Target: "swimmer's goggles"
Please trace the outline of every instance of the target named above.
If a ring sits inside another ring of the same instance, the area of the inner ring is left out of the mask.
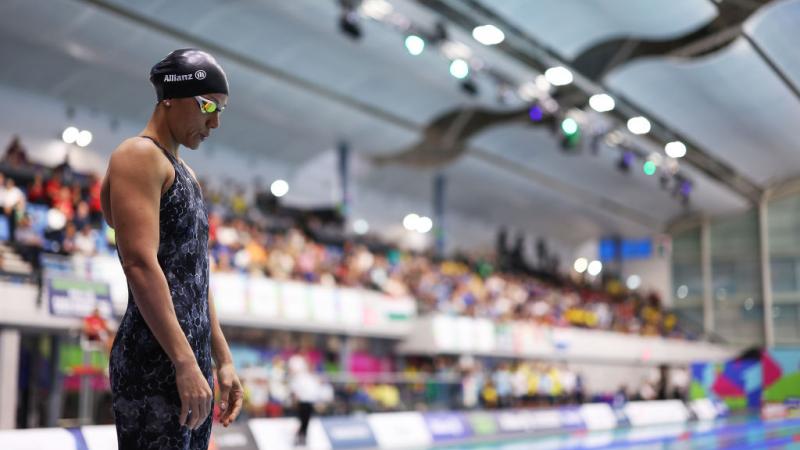
[[[218,112],[220,113],[224,111],[225,107],[210,99],[200,96],[194,96],[194,99],[197,101],[201,111],[204,114],[209,114],[213,113]]]

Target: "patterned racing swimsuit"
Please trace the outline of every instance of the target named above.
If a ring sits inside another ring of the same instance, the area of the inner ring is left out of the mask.
[[[122,319],[112,347],[110,358],[110,377],[113,410],[120,450],[135,449],[197,449],[208,450],[212,419],[210,415],[198,429],[192,430],[179,424],[181,402],[177,388],[175,367],[158,342],[142,316],[129,287],[127,309]],[[175,182],[161,198],[160,211],[160,238],[157,257],[168,284],[177,319],[193,350],[200,368],[213,392],[210,319],[208,305],[209,268],[208,263],[208,218],[200,187],[185,166],[155,141],[151,139],[163,151],[175,170]]]

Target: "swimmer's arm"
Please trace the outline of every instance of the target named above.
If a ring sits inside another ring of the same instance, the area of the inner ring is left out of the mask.
[[[212,336],[212,354],[217,370],[217,379],[220,390],[220,409],[222,413],[219,417],[220,422],[226,427],[236,420],[242,407],[243,399],[243,389],[240,380],[236,374],[231,354],[218,321],[212,295],[209,289],[208,297]]]
[[[143,140],[132,140],[124,142],[112,156],[109,164],[108,177],[114,181],[109,184],[109,202],[111,206],[111,223],[115,223],[116,239],[123,263],[123,268],[133,293],[134,299],[145,321],[161,346],[176,367],[197,364],[193,351],[178,321],[166,279],[157,259],[159,240],[159,214],[161,193],[164,182],[171,174],[168,162],[150,146],[144,144]]]
[[[101,206],[103,218],[110,227],[114,228],[113,220],[111,215],[110,198],[110,163],[102,183],[101,192]]]
[[[225,364],[232,364],[233,362],[231,353],[229,347],[221,329],[216,313],[216,310],[213,297],[209,289],[208,298],[211,329],[212,355],[217,367],[219,367]]]

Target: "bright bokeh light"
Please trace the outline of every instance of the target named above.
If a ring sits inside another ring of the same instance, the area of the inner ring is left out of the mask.
[[[418,219],[416,230],[420,233],[424,234],[429,232],[433,229],[433,224],[432,219],[426,216],[423,216]]]
[[[451,62],[450,68],[450,72],[453,77],[460,79],[466,78],[469,74],[469,67],[466,61],[462,59],[456,59]]]
[[[557,67],[553,67],[546,70],[545,75],[546,80],[553,86],[565,86],[571,84],[573,81],[573,75],[568,69],[564,67],[559,66]]]
[[[409,35],[405,40],[405,46],[407,50],[410,54],[415,56],[421,54],[425,47],[425,41],[420,37],[416,35]]]
[[[637,135],[641,135],[649,133],[651,129],[651,124],[649,120],[642,116],[638,116],[632,118],[628,120],[627,125],[630,132]]]
[[[641,285],[641,278],[637,275],[632,275],[628,277],[626,281],[626,285],[630,290],[634,290],[638,289]]]
[[[288,193],[289,189],[289,184],[285,180],[279,179],[272,183],[271,188],[271,193],[276,197],[282,197]]]
[[[70,126],[65,129],[62,134],[62,140],[68,144],[72,144],[76,142],[80,133],[80,131],[75,127]]]
[[[356,234],[362,235],[366,234],[369,230],[369,224],[366,220],[362,219],[359,219],[353,222],[353,229]]]
[[[501,43],[505,38],[504,32],[498,28],[490,24],[488,25],[478,26],[473,29],[472,35],[474,39],[483,44],[489,46]]]
[[[93,138],[92,133],[87,130],[83,130],[79,132],[79,133],[75,142],[78,146],[83,147],[87,147],[91,143]]]
[[[561,127],[564,133],[568,135],[572,135],[578,132],[578,128],[579,128],[578,124],[573,118],[567,118],[562,121]]]
[[[587,269],[588,274],[592,276],[596,276],[600,274],[602,270],[603,267],[601,262],[597,260],[593,260],[595,261],[590,262]]]
[[[412,213],[405,216],[403,220],[403,225],[406,230],[411,231],[415,231],[417,228],[420,220],[420,216],[414,213]]]
[[[680,158],[686,155],[687,149],[684,143],[680,141],[673,141],[665,144],[665,151],[667,155],[672,158]]]
[[[589,103],[591,108],[598,112],[607,112],[612,111],[615,107],[615,103],[614,99],[610,96],[606,94],[597,94],[590,97]]]

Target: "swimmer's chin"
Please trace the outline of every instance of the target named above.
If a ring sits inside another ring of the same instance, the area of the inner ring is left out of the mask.
[[[193,150],[197,150],[200,146],[203,141],[201,140],[192,140],[192,141],[182,144],[187,148]]]

